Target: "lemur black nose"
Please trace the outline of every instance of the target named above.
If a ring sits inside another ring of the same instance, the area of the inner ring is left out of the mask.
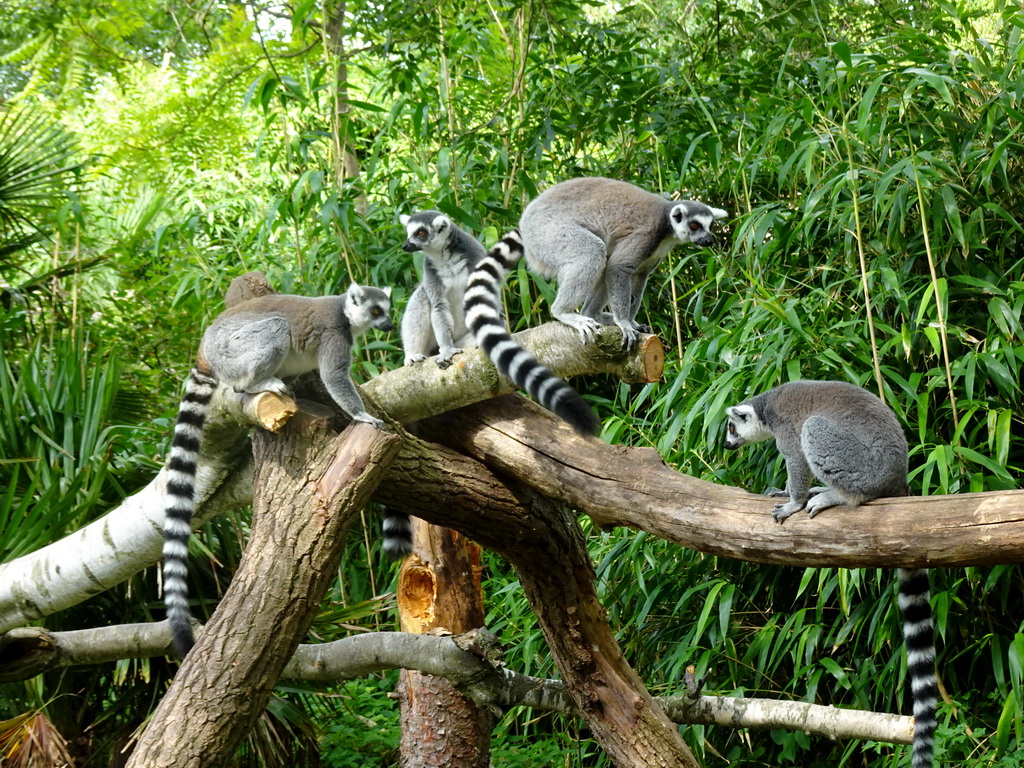
[[[414,252],[420,250],[420,246],[410,240],[406,240],[402,245],[402,249],[407,252]]]

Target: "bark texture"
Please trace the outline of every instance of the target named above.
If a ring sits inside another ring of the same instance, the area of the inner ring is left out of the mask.
[[[617,643],[595,588],[596,575],[587,551],[585,539],[575,517],[563,506],[522,487],[522,494],[531,499],[530,511],[544,529],[539,539],[517,542],[503,553],[514,565],[565,684],[595,736],[614,764],[623,768],[699,766],[676,727],[654,701],[636,672],[630,667]]]
[[[653,449],[616,446],[576,435],[549,412],[516,394],[443,414],[420,424],[421,433],[478,459],[499,474],[511,476],[591,517],[599,527],[628,526],[702,552],[753,562],[796,566],[897,567],[975,566],[1024,561],[1024,490],[875,500],[855,509],[832,508],[811,519],[799,513],[780,526],[770,513],[777,500],[690,477],[669,467]]]
[[[475,347],[459,351],[448,368],[441,369],[430,359],[418,364],[399,368],[377,377],[360,388],[364,396],[397,421],[408,423],[517,390],[511,380],[501,376],[483,351]],[[514,334],[513,338],[559,376],[567,378],[583,374],[611,374],[629,383],[647,383],[659,380],[664,365],[664,351],[661,341],[655,336],[642,336],[639,343],[630,351],[623,351],[621,331],[616,327],[601,327],[592,343],[585,343],[574,330],[559,322],[550,323]]]
[[[460,634],[484,625],[483,595],[480,580],[480,546],[458,532],[413,519],[414,553],[403,562],[398,585],[398,607],[402,631],[418,634]],[[489,708],[480,707],[445,678],[424,674],[414,670],[402,670],[399,687],[401,715],[400,765],[407,768],[488,768],[490,761],[490,734],[494,724],[494,714]]]
[[[317,407],[305,410],[277,436],[258,431],[253,440],[255,462],[253,531],[232,584],[184,663],[139,740],[128,765],[137,768],[211,768],[223,764],[263,710],[273,686],[309,626],[330,580],[336,575],[345,532],[386,471],[402,440],[366,424],[352,424],[339,438],[327,410]]]
[[[405,476],[404,484],[422,482],[435,490],[427,495],[442,500],[443,515],[459,512],[460,528],[505,556],[515,567],[561,673],[564,684],[601,745],[615,764],[623,768],[648,768],[652,766],[698,766],[676,729],[657,705],[619,650],[596,592],[594,573],[581,531],[573,514],[523,486],[504,488],[520,502],[514,506],[508,503],[499,480],[494,477],[489,496],[501,497],[501,504],[488,505],[488,493],[474,500],[459,492],[471,485],[442,482],[445,474],[475,474],[475,487],[486,489],[487,476],[474,462],[412,438],[408,444],[422,452],[414,465],[418,474]],[[392,498],[393,486],[378,488],[386,503],[410,511],[404,499],[419,496],[407,486],[396,488],[403,496]],[[484,512],[472,519],[472,530],[467,530],[463,500]],[[405,449],[394,467],[400,473],[409,462]]]

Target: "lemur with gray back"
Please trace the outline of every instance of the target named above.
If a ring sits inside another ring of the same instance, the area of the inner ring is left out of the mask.
[[[554,184],[527,205],[519,225],[529,267],[545,277],[558,279],[557,294],[551,308],[553,317],[577,330],[584,340],[590,340],[601,325],[616,325],[622,330],[624,347],[632,348],[645,328],[636,322],[648,277],[677,242],[710,247],[716,241],[710,230],[714,220],[727,216],[727,212],[694,200],[671,201],[627,182],[598,177],[583,177]]]
[[[856,506],[875,498],[907,495],[908,447],[902,428],[893,412],[878,397],[850,383],[833,381],[792,381],[726,409],[729,430],[724,446],[729,449],[773,438],[786,463],[788,502],[777,505],[772,516],[780,523],[805,507],[810,518],[833,506]],[[932,764],[936,720],[937,682],[934,666],[934,643],[927,569],[899,569],[899,604],[904,627],[909,682],[912,694],[915,720],[912,759],[912,768],[929,768]],[[824,483],[824,487],[811,487],[812,476]]]
[[[401,333],[406,365],[417,363],[433,355],[438,355],[436,362],[441,369],[450,366],[454,356],[462,348],[472,343],[472,335],[467,327],[464,314],[464,298],[469,275],[485,255],[485,249],[475,238],[455,226],[449,217],[439,211],[429,210],[399,217],[408,235],[401,248],[407,252],[423,251],[424,256],[423,279],[410,298],[401,322]]]
[[[383,422],[367,413],[350,373],[353,340],[371,328],[389,332],[394,326],[389,317],[390,290],[353,284],[344,295],[313,298],[289,295],[270,295],[246,300],[220,314],[203,334],[196,364],[189,373],[179,410],[168,460],[167,499],[164,520],[163,577],[164,600],[175,648],[182,659],[194,644],[187,588],[188,541],[192,532],[196,479],[203,428],[213,393],[221,383],[240,393],[289,392],[283,378],[318,370],[324,386],[340,408],[354,420],[384,427]]]
[[[424,255],[423,278],[410,297],[401,321],[401,337],[407,366],[415,364],[437,354],[436,363],[442,369],[451,366],[454,355],[474,341],[467,327],[464,312],[465,294],[469,276],[485,255],[485,249],[476,239],[456,226],[447,215],[435,210],[427,210],[399,217],[407,236],[401,248],[408,253],[422,251]],[[384,507],[382,530],[384,552],[392,559],[401,559],[412,552],[412,528],[408,514],[391,507]]]

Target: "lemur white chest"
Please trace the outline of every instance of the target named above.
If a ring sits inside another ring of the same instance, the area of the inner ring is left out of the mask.
[[[279,378],[283,378],[295,376],[315,370],[319,367],[318,359],[318,355],[316,351],[298,351],[292,348],[282,362],[276,374]]]
[[[464,302],[465,292],[469,277],[469,269],[466,261],[459,259],[440,259],[434,258],[433,264],[442,283],[445,287],[445,293],[453,320],[455,337],[465,332],[464,311]]]
[[[639,265],[638,272],[643,273],[648,273],[654,270],[671,250],[679,242],[674,235],[666,238],[659,244],[648,258]]]
[[[466,283],[468,282],[469,271],[467,263],[463,260],[447,259],[434,257],[432,262],[442,283],[451,291],[454,288],[459,288],[464,292]]]

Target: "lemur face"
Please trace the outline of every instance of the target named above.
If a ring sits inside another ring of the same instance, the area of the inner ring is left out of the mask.
[[[421,250],[427,250],[438,247],[447,237],[450,231],[451,221],[446,215],[436,211],[422,211],[411,216],[405,215],[400,216],[400,221],[406,227],[407,238],[402,246],[403,250],[410,253]]]
[[[754,408],[748,404],[742,404],[725,409],[728,417],[728,432],[723,446],[729,450],[735,450],[747,444],[772,438],[773,434],[757,415]]]
[[[683,243],[692,243],[702,246],[710,246],[715,244],[715,238],[711,232],[712,223],[715,219],[727,217],[727,212],[721,209],[713,208],[696,201],[686,201],[678,204],[672,208],[670,216],[672,225],[676,238]]]

